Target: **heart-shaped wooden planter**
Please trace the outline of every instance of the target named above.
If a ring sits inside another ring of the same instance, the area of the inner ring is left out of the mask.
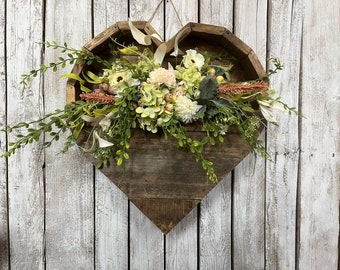
[[[115,161],[100,170],[127,195],[130,200],[152,221],[166,234],[192,210],[216,184],[207,182],[206,175],[199,162],[198,164],[189,150],[177,147],[172,140],[166,140],[162,134],[154,134],[136,128],[133,133],[130,143],[130,158],[126,164],[126,170],[124,175],[121,168],[115,165]],[[230,74],[233,81],[254,80],[265,76],[265,72],[253,50],[224,27],[214,26],[196,23],[188,23],[179,33],[178,43],[181,50],[195,49],[202,53],[206,52],[215,54],[222,53],[230,55],[228,61],[234,65]],[[251,150],[236,129],[231,128],[227,135],[223,144],[217,144],[205,150],[205,157],[213,161],[216,173],[220,180],[230,172]],[[132,44],[137,45],[133,38],[127,21],[116,23],[87,43],[84,47],[96,54],[108,60],[113,60],[109,45],[114,39],[121,44],[127,45]],[[77,82],[70,79],[67,83],[67,102],[70,103],[79,99],[80,88]],[[85,70],[90,70],[97,74],[101,72],[102,66],[95,64],[89,65],[75,65],[72,72],[78,74]],[[176,58],[170,55],[174,48],[176,36],[167,41],[167,54],[163,63],[171,62],[174,66]],[[148,22],[140,21],[132,23],[146,34],[157,33]],[[190,130],[191,136],[198,137],[203,136],[198,127],[191,125]],[[155,39],[149,48],[155,51],[161,42]],[[78,145],[82,145],[87,138],[84,131],[79,138]],[[92,163],[97,163],[91,154],[85,153]],[[142,50],[144,46],[138,45]]]

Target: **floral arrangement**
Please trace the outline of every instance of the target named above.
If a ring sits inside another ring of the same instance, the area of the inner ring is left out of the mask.
[[[13,154],[18,148],[38,140],[43,133],[49,133],[49,139],[43,143],[43,147],[49,147],[53,141],[58,140],[61,134],[71,130],[71,134],[67,137],[62,152],[66,152],[79,135],[86,127],[90,127],[87,144],[83,150],[91,152],[98,161],[98,167],[108,165],[110,158],[114,157],[118,166],[124,166],[125,161],[129,159],[129,141],[132,129],[140,128],[152,133],[163,132],[166,138],[173,137],[179,146],[188,148],[206,172],[207,178],[214,183],[218,181],[212,162],[204,157],[204,148],[208,145],[214,145],[217,140],[222,142],[230,126],[236,126],[254,153],[268,157],[262,142],[258,139],[259,127],[265,119],[269,122],[276,123],[271,111],[272,107],[295,112],[295,108],[290,108],[278,98],[273,98],[274,91],[269,89],[266,77],[261,80],[235,83],[231,82],[229,72],[234,68],[230,65],[213,65],[213,56],[199,53],[196,49],[188,49],[183,55],[180,62],[175,66],[163,62],[164,53],[157,51],[153,54],[147,46],[142,52],[134,45],[125,46],[113,40],[113,62],[109,62],[84,49],[80,50],[69,48],[67,44],[60,45],[55,42],[43,44],[50,48],[59,49],[66,54],[66,58],[59,57],[59,63],[42,64],[39,69],[23,75],[21,82],[24,88],[28,87],[30,80],[40,72],[44,73],[51,68],[54,72],[60,67],[65,67],[66,63],[89,64],[97,62],[103,65],[102,73],[98,74],[88,71],[80,76],[72,73],[65,74],[64,77],[78,81],[81,89],[80,99],[62,109],[46,115],[40,119],[29,122],[23,122],[13,126],[8,126],[2,131],[13,132],[18,129],[26,128],[26,134],[16,134],[17,141],[9,143],[10,149],[2,156],[7,157]],[[201,140],[190,138],[186,132],[189,124],[198,123],[205,135]],[[274,57],[273,61],[275,68],[269,72],[268,76],[283,68],[280,61]],[[128,60],[130,55],[138,56],[138,61]],[[133,35],[137,31],[133,28]]]

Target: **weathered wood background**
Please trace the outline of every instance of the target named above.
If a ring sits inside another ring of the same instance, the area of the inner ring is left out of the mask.
[[[179,15],[179,20],[170,0],[164,0],[152,20],[153,27],[167,39],[171,37],[188,21],[220,25],[228,28],[254,49],[264,66],[268,68],[266,60],[269,56],[279,56],[286,68],[272,79],[272,85],[286,102],[300,109],[305,118],[276,114],[281,126],[270,126],[263,136],[274,161],[269,162],[249,156],[208,195],[178,226],[165,236],[105,177],[90,164],[75,146],[65,155],[56,155],[62,147],[62,141],[47,150],[41,150],[41,143],[27,146],[10,159],[0,159],[0,269],[275,269],[339,269],[340,115],[340,2],[332,0],[251,0],[173,0]],[[57,53],[50,50],[43,51],[36,41],[66,41],[73,47],[79,47],[110,25],[120,20],[149,20],[160,0],[84,0],[80,1],[60,0],[0,0],[0,126],[39,117],[65,105],[65,81],[56,74],[48,74],[33,81],[31,90],[22,98],[19,83],[20,75],[36,67],[42,62],[48,63],[55,60]],[[4,152],[11,137],[0,133],[0,151]]]

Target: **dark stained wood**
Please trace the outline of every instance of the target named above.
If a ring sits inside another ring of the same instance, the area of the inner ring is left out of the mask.
[[[211,183],[207,181],[205,172],[189,150],[177,147],[172,139],[165,140],[163,133],[154,134],[137,129],[132,132],[129,151],[130,159],[126,162],[125,170],[115,165],[115,159],[111,161],[109,166],[102,168],[101,171],[125,193],[134,204],[166,234],[198,204],[216,184]],[[222,63],[234,65],[231,77],[233,81],[253,80],[264,76],[265,72],[256,56],[250,48],[228,30],[222,27],[193,23],[189,23],[180,31],[179,46],[182,51],[193,48],[203,53],[217,54],[221,53],[226,56]],[[204,154],[206,158],[214,162],[215,171],[220,180],[227,175],[250,151],[248,144],[243,140],[239,132],[234,128],[230,128],[224,143],[217,143],[213,146],[207,147]],[[135,43],[129,30],[127,22],[118,22],[84,46],[110,61],[108,42],[113,38],[121,43],[128,44]],[[78,99],[80,91],[78,84],[69,79],[67,86],[68,96],[68,103]],[[175,37],[167,41],[168,53],[165,58],[165,63],[170,62],[175,65],[181,61],[180,57],[176,58],[170,55],[174,48]],[[99,73],[103,67],[94,64],[90,66],[78,65],[74,67],[73,72],[80,74],[84,69]],[[148,22],[133,22],[137,27],[146,33],[151,34],[156,32]],[[204,134],[197,126],[193,125],[188,128],[189,135],[194,138],[201,138]],[[79,139],[78,144],[83,147],[88,135],[85,129]],[[98,163],[88,152],[87,157],[93,164]],[[150,47],[155,50],[160,42],[156,40]]]

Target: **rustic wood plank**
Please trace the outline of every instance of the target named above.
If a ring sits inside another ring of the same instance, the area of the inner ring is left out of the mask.
[[[272,156],[272,162],[267,162],[266,171],[266,269],[295,269],[295,261],[296,219],[296,206],[298,176],[299,150],[298,118],[294,115],[290,117],[280,111],[274,111],[275,117],[279,123],[279,127],[271,125],[268,127],[267,138],[267,147]],[[300,59],[301,51],[302,16],[302,1],[271,1],[269,8],[269,28],[268,35],[269,45],[268,52],[269,56],[279,56],[285,68],[277,74],[271,77],[271,87],[276,89],[278,95],[282,96],[282,100],[292,106],[298,107],[299,97],[299,85],[300,63],[297,59]],[[273,68],[271,63],[270,68]]]
[[[197,209],[195,209],[174,228],[166,238],[166,252],[165,265],[166,269],[196,269],[198,264],[199,259],[197,255],[198,242],[197,241],[198,237],[197,224]],[[194,0],[186,1],[173,0],[175,8],[171,5],[170,1],[166,1],[165,12],[165,37],[168,39],[176,34],[183,26],[178,20],[176,12],[178,12],[183,25],[189,22],[198,22],[198,1]]]
[[[8,215],[7,206],[8,202],[7,193],[7,163],[5,159],[0,159],[0,269],[9,269],[9,256],[8,233]],[[5,13],[5,1],[3,0],[0,3],[0,46],[0,89],[3,89],[0,93],[0,128],[3,128],[6,124],[6,103],[7,105],[6,96],[6,68],[5,45],[6,22]],[[0,156],[6,151],[6,147],[7,137],[5,133],[1,132],[0,135]]]
[[[164,239],[163,235],[157,227],[144,215],[140,211],[135,205],[131,203],[130,206],[130,214],[131,218],[130,223],[130,270],[135,270],[164,269]]]
[[[233,267],[236,269],[263,269],[265,253],[264,246],[264,225],[265,217],[264,213],[265,193],[265,162],[262,158],[255,159],[253,155],[249,155],[235,170],[233,204]],[[255,51],[263,65],[265,63],[266,53],[266,13],[267,9],[266,5],[267,1],[254,1],[236,0],[234,10],[234,33]],[[260,139],[264,139],[263,135]]]
[[[9,265],[11,269],[44,269],[44,201],[43,156],[41,145],[37,143],[26,147],[18,152],[8,160],[8,207],[10,258]],[[23,97],[21,99],[21,88],[18,81],[21,74],[37,67],[41,60],[41,54],[40,47],[34,43],[32,39],[41,40],[42,36],[43,15],[42,10],[42,1],[21,2],[17,1],[7,2],[6,19],[7,24],[6,33],[7,38],[6,42],[7,52],[7,116],[8,124],[14,124],[21,121],[27,121],[37,118],[43,114],[42,103],[42,91],[40,77],[33,81]],[[9,136],[9,140],[14,140],[13,136]],[[16,18],[21,18],[18,24]]]
[[[128,199],[108,178],[99,171],[96,170],[95,179],[95,250],[95,266],[99,269],[127,269],[128,267],[128,216]]]
[[[233,30],[233,1],[227,0],[223,1],[205,0],[201,0],[199,8],[200,8],[200,15],[199,22],[202,23],[206,23],[214,25],[217,25],[225,27],[231,31]]]
[[[128,262],[129,258],[128,249],[128,214],[128,199],[109,179],[98,170],[95,173],[95,260],[95,268],[102,269],[128,269]],[[107,1],[98,0],[93,3],[94,8],[93,12],[94,24],[94,35],[98,34],[111,25],[118,21],[127,20],[128,14],[128,5],[123,5],[118,1]]]
[[[179,1],[181,0],[173,0],[171,1],[166,1],[165,14],[165,27],[166,25],[165,34],[166,40],[172,37],[186,24],[190,22],[198,22],[198,0]],[[174,6],[170,3],[173,2]]]
[[[158,5],[160,1],[158,0],[141,1],[135,0],[130,0],[129,2],[130,18],[132,21],[148,21],[151,19],[150,23],[152,26],[161,37],[164,38],[164,34],[163,36],[164,30],[164,4]],[[159,8],[156,10],[157,6]],[[154,17],[151,16],[154,15]]]
[[[231,174],[230,174],[222,180],[219,185],[214,188],[201,202],[200,228],[199,232],[200,242],[200,267],[203,269],[232,269],[232,264],[231,233],[232,235],[231,226],[232,189],[231,182]]]
[[[340,94],[339,90],[340,62],[339,46],[340,42],[339,27],[340,23],[339,8],[339,2],[326,2],[313,1],[304,4],[304,11],[302,43],[302,51],[301,96],[302,103],[301,112],[305,117],[301,121],[301,158],[299,210],[299,217],[298,260],[297,265],[302,269],[337,269],[339,265],[339,233],[340,167],[339,157],[340,153],[340,141],[339,137],[340,131]]]
[[[146,270],[151,269],[164,269],[164,249],[163,234],[134,204],[130,203],[130,269]],[[136,0],[130,0],[129,3],[130,16],[131,20],[143,20],[148,21],[152,15],[159,2],[158,0],[144,1],[143,2]],[[161,36],[164,31],[164,27],[163,18],[164,14],[162,5],[157,11],[152,21],[152,25]]]
[[[232,265],[231,238],[231,207],[232,197],[231,174],[229,174],[201,201],[200,214],[199,241],[200,245],[199,249],[200,259],[199,257],[201,269],[231,269]],[[200,2],[200,22],[205,23],[222,26],[231,31],[233,27],[232,23],[233,17],[233,1],[222,1],[202,0]]]
[[[46,269],[71,269],[75,267],[79,269],[87,269],[94,266],[94,235],[93,170],[92,166],[80,153],[77,147],[72,147],[67,154],[56,155],[62,149],[63,138],[59,141],[46,150]],[[86,18],[91,18],[91,1],[83,1],[80,6],[78,2],[62,1],[46,1],[46,40],[50,41],[55,40],[60,43],[67,42],[71,47],[79,48],[91,38],[91,20]],[[65,70],[61,70],[54,74],[48,73],[45,77],[45,111],[49,112],[64,107],[66,99],[66,81],[60,79],[60,75],[69,71],[72,67],[68,66]],[[48,49],[45,54],[46,58],[44,62],[48,63],[56,60],[59,52]],[[73,15],[76,10],[77,16]]]
[[[167,234],[166,239],[166,256],[165,269],[198,269],[199,258],[198,253],[198,238],[199,236],[197,228],[197,214],[198,208],[196,207],[175,227]]]

